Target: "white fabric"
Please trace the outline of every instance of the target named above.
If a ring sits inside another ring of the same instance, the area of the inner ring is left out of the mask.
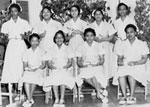
[[[106,22],[101,22],[99,26],[96,22],[95,20],[94,22],[89,25],[89,27],[90,27],[94,29],[96,33],[96,36],[100,38],[103,38],[111,36],[116,33],[116,31],[112,25]],[[108,79],[112,77],[113,73],[112,69],[111,65],[112,67],[112,59],[113,55],[111,54],[113,54],[112,47],[113,49],[113,44],[112,44],[108,42],[103,42],[99,44],[102,44],[103,48],[104,48],[106,53],[105,56],[105,60],[104,65],[105,73]]]
[[[27,21],[24,20],[19,17],[18,18],[16,22],[14,22],[12,18],[8,21],[2,25],[2,27],[1,32],[5,34],[9,34],[8,36],[9,40],[11,38],[20,38],[21,39],[22,38],[20,34],[24,34],[26,32],[31,30],[31,28]]]
[[[30,48],[26,51],[25,52],[23,55],[23,62],[27,62],[28,63],[28,67],[30,67],[34,69],[36,67],[38,67],[42,65],[43,58],[45,54],[43,50],[38,47],[37,47],[35,51],[32,50],[32,48]],[[20,79],[19,82],[19,86],[22,86],[24,82],[27,83],[40,85],[42,86],[43,84],[44,70],[40,69],[37,70],[32,72],[33,71],[24,71],[23,75]]]
[[[56,67],[56,70],[52,70],[52,71],[49,75],[49,76],[44,79],[44,89],[47,90],[51,88],[48,88],[52,85],[56,85],[57,86],[61,85],[65,85],[69,88],[72,89],[74,87],[75,83],[75,79],[74,79],[72,74],[71,74],[73,69],[69,68],[71,69],[63,69],[64,66],[67,65],[68,59],[72,58],[74,57],[72,52],[71,51],[68,47],[69,46],[63,45],[61,45],[63,46],[59,49],[57,45],[54,45],[49,51],[46,56],[45,59],[46,60],[52,61],[53,62],[55,67]]]
[[[25,43],[23,39],[22,41],[20,34],[24,34],[24,32],[26,32],[30,30],[31,30],[31,28],[27,21],[24,20],[20,18],[19,17],[16,23],[11,19],[7,22],[3,24],[1,31],[3,33],[8,34],[9,41],[7,47],[5,55],[4,64],[2,74],[2,82],[4,82],[9,83],[7,82],[14,83],[18,83],[18,81],[22,74],[23,70],[22,55],[27,48]],[[11,79],[10,77],[11,75]]]
[[[77,57],[82,57],[83,59],[83,63],[89,64],[88,63],[94,64],[98,63],[99,59],[99,56],[106,54],[105,53],[104,49],[102,47],[99,43],[95,42],[93,42],[91,48],[86,42],[81,46],[80,46],[76,53]],[[79,86],[81,86],[83,81],[81,80],[85,79],[89,79],[95,77],[100,84],[105,88],[106,88],[107,84],[107,79],[104,73],[104,71],[103,66],[98,66],[94,67],[90,67],[84,68],[80,68],[80,74],[76,77],[76,81]]]
[[[141,59],[143,55],[145,55],[149,54],[149,50],[148,47],[145,42],[139,41],[141,40],[136,39],[133,44],[130,44],[128,40],[124,41],[121,47],[117,50],[117,54],[121,56],[124,56],[124,66],[120,66],[118,67],[118,71],[115,76],[114,79],[114,84],[117,84],[118,77],[128,75],[132,76],[133,78],[140,82],[141,82],[145,87],[147,82],[146,73],[146,66],[145,64],[132,66],[129,66],[127,63],[131,61],[137,61]]]
[[[118,39],[115,44],[114,49],[115,54],[113,58],[112,71],[113,69],[114,75],[117,71],[117,60],[116,49],[117,51],[118,47],[119,49],[122,44],[122,40],[123,42],[126,38],[126,34],[124,30],[127,25],[130,24],[134,24],[135,26],[135,20],[132,18],[128,16],[127,15],[124,21],[121,20],[121,18],[117,19],[114,23],[114,26],[117,31],[117,34],[119,38]]]
[[[41,39],[40,43],[39,47],[40,45],[40,49],[41,48],[47,52],[50,48],[54,45],[53,38],[55,34],[58,30],[62,30],[62,26],[61,23],[58,22],[52,19],[50,19],[50,20],[47,24],[44,20],[38,23],[34,26],[33,32],[40,34],[45,32],[43,31],[46,31],[46,33],[45,37]]]
[[[117,19],[114,23],[114,26],[117,31],[118,37],[122,39],[122,40],[126,39],[126,34],[124,30],[125,28],[128,24],[132,24],[136,25],[135,22],[136,21],[132,18],[128,16],[127,15],[123,22],[121,19],[122,18]]]
[[[64,24],[64,32],[69,34],[70,36],[72,32],[76,30],[78,30],[82,32],[84,32],[85,28],[87,27],[87,23],[84,21],[78,18],[76,21],[76,22],[72,19],[70,20]],[[71,38],[69,41],[69,45],[68,46],[73,50],[74,54],[76,50],[81,44],[83,44],[84,41],[81,35],[76,35],[76,36]]]

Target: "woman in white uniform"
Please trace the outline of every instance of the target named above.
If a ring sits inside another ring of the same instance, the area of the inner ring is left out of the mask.
[[[114,77],[113,84],[117,85],[119,81],[119,83],[123,96],[119,103],[122,104],[129,103],[127,104],[132,104],[136,102],[136,99],[134,95],[136,85],[136,81],[140,82],[141,83],[145,86],[147,85],[146,66],[145,64],[147,60],[147,55],[149,54],[149,50],[147,45],[146,42],[144,42],[140,40],[138,40],[136,36],[137,32],[137,30],[136,26],[132,24],[128,24],[125,29],[127,40],[124,41],[118,49],[117,51],[118,59],[118,70]],[[131,95],[127,97],[126,92],[126,88],[127,82],[126,82],[128,79],[130,90]]]
[[[70,89],[74,89],[73,88],[75,84],[75,81],[73,77],[70,72],[72,72],[71,70],[73,59],[73,54],[69,48],[69,47],[64,44],[65,40],[65,36],[63,32],[64,31],[59,30],[55,35],[54,38],[54,42],[55,44],[48,53],[47,55],[48,65],[49,69],[52,71],[49,76],[45,78],[44,83],[44,87],[48,92],[50,88],[48,88],[52,86],[54,93],[55,100],[54,104],[59,104],[57,103],[63,104],[64,102],[64,95],[66,87]],[[59,101],[58,86],[60,86],[60,92],[61,94],[60,99]]]
[[[62,29],[62,27],[61,23],[58,22],[52,19],[52,15],[51,8],[49,7],[43,7],[42,11],[41,9],[41,15],[40,13],[41,17],[41,22],[38,22],[34,27],[33,31],[34,33],[38,33],[40,35],[41,39],[39,46],[40,47],[45,51],[47,52],[54,44],[53,42],[53,38],[55,34],[57,31]]]
[[[121,45],[124,40],[126,40],[126,34],[124,30],[127,25],[130,24],[134,24],[135,26],[135,20],[133,18],[129,17],[130,12],[129,8],[126,4],[122,3],[119,3],[117,8],[117,12],[118,12],[117,18],[114,23],[114,28],[116,29],[117,33],[117,40],[114,47],[115,55],[113,58],[113,60],[112,69],[114,73],[113,73],[114,75],[117,71],[117,57],[116,52],[117,48]]]
[[[112,25],[104,21],[103,17],[104,19],[104,16],[102,10],[98,8],[98,9],[95,10],[93,14],[94,14],[95,21],[89,25],[90,27],[94,29],[96,33],[96,38],[95,36],[94,40],[102,45],[105,50],[105,60],[104,65],[105,75],[106,75],[108,79],[112,77],[112,73],[111,68],[112,62],[111,58],[112,60],[112,51],[113,53],[112,49],[113,51],[112,47],[113,49],[113,44],[109,42],[113,39],[115,32],[116,34],[116,31]]]
[[[72,17],[69,21],[64,24],[64,32],[68,34],[68,35],[67,39],[69,40],[69,44],[67,45],[73,50],[74,54],[75,52],[78,47],[79,46],[84,42],[83,38],[83,34],[84,30],[85,29],[87,25],[86,22],[80,19],[80,10],[79,6],[75,5],[74,4],[71,8],[70,13],[71,11],[71,17]]]
[[[104,73],[104,69],[103,67],[104,61],[104,57],[105,53],[104,50],[100,44],[94,41],[94,37],[96,36],[95,30],[91,28],[87,28],[84,33],[85,42],[79,47],[76,54],[77,56],[77,65],[78,65],[80,69],[80,73],[77,78],[77,83],[80,88],[84,80],[86,81],[95,88],[97,93],[97,98],[102,100],[103,104],[104,103],[108,102],[107,95],[106,87],[107,85],[107,79]]]
[[[23,71],[23,67],[22,56],[24,52],[27,48],[27,47],[23,39],[24,38],[24,34],[29,32],[31,29],[31,28],[27,21],[19,17],[19,13],[21,12],[21,8],[19,4],[18,4],[12,3],[9,8],[9,12],[11,16],[10,20],[3,24],[2,27],[1,32],[8,36],[9,41],[7,47],[4,60],[4,64],[2,74],[2,82],[7,83],[18,83],[19,80],[22,75]]]
[[[43,84],[43,77],[45,65],[44,57],[45,53],[44,50],[40,49],[39,46],[40,38],[38,34],[34,34],[30,35],[29,39],[31,46],[31,48],[30,48],[26,51],[25,52],[23,55],[24,71],[22,78],[19,80],[19,84],[22,85],[23,85],[24,82],[25,93],[26,91],[27,98],[26,102],[23,103],[23,106],[26,107],[28,106],[29,107],[34,103],[33,96],[33,94],[37,85],[42,86]]]

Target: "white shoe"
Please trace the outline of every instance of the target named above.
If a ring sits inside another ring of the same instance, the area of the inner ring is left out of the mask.
[[[55,100],[54,104],[58,104],[59,103],[59,99],[55,99]]]
[[[122,97],[119,102],[120,105],[122,105],[126,104],[127,100],[127,98],[126,97]]]
[[[14,99],[15,101],[19,101],[20,99],[20,95],[17,95]]]
[[[31,99],[31,103],[34,104],[35,103],[33,99]]]
[[[28,101],[26,101],[21,105],[24,107],[31,107],[32,105],[32,103],[27,100]]]
[[[65,103],[64,99],[62,99],[58,102],[61,104],[64,104]]]
[[[102,96],[103,94],[106,98],[108,95],[108,91],[104,89],[102,93]]]
[[[108,99],[109,98],[105,97],[102,99],[102,103],[106,103],[104,104],[108,103]]]
[[[127,100],[127,104],[135,104],[136,102],[136,98],[134,97],[128,97]]]

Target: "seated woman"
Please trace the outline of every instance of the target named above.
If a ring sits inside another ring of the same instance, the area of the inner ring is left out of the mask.
[[[43,70],[45,67],[45,61],[43,61],[44,54],[45,54],[43,50],[42,50],[38,47],[40,38],[38,34],[33,34],[29,37],[30,45],[31,43],[31,48],[30,48],[23,54],[23,58],[24,70],[22,78],[19,81],[19,85],[22,85],[24,82],[25,93],[26,91],[27,98],[26,102],[23,103],[23,106],[27,107],[27,106],[29,107],[34,103],[33,96],[34,91],[37,85],[38,85],[42,86],[43,84]]]
[[[97,92],[97,98],[102,100],[103,103],[107,103],[108,102],[107,95],[108,94],[106,90],[107,83],[107,79],[105,75],[104,74],[103,64],[104,62],[104,57],[105,53],[104,50],[100,44],[94,41],[94,37],[96,36],[95,30],[91,28],[86,28],[84,32],[84,37],[85,41],[84,44],[79,47],[76,54],[77,56],[77,65],[78,65],[80,69],[80,73],[78,77],[77,78],[77,83],[79,87],[81,86],[83,81],[81,80],[84,80],[95,88]]]
[[[148,47],[145,42],[141,41],[142,40],[137,39],[136,34],[137,36],[137,30],[136,26],[132,24],[128,24],[125,28],[126,36],[127,40],[125,40],[117,51],[118,59],[118,71],[115,76],[113,81],[114,82],[112,83],[117,85],[118,80],[120,85],[123,96],[119,103],[122,104],[129,103],[127,104],[132,104],[136,102],[136,99],[134,95],[136,85],[136,81],[137,81],[141,83],[145,86],[146,86],[147,81],[145,77],[146,77],[146,69],[145,64],[147,60],[147,56],[149,53]],[[129,83],[130,92],[130,96],[128,97],[127,98],[126,91],[127,79]]]
[[[73,77],[70,72],[71,72],[72,63],[73,59],[73,54],[69,48],[64,44],[65,40],[65,36],[63,32],[64,31],[59,30],[55,35],[53,40],[55,44],[52,48],[48,53],[47,55],[48,65],[49,69],[52,71],[49,76],[45,78],[44,82],[44,86],[45,90],[50,89],[49,87],[52,86],[54,93],[55,100],[54,104],[64,104],[64,95],[66,87],[73,89],[74,85],[75,85],[75,81]],[[60,86],[60,90],[61,96],[59,101],[59,99],[58,90],[58,86]]]

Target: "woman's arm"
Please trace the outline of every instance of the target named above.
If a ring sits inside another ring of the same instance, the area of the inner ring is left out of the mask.
[[[100,55],[99,58],[99,62],[96,64],[92,64],[92,66],[99,66],[104,64],[105,58],[104,60],[104,55]]]
[[[124,64],[123,59],[125,58],[122,56],[118,55],[118,59],[117,60],[118,66],[123,66]]]
[[[44,61],[42,61],[42,65],[37,68],[38,69],[44,69],[46,66],[46,62]]]
[[[134,61],[128,62],[128,65],[132,66],[145,64],[147,61],[147,57],[148,59],[147,55],[143,55],[140,60],[136,61]]]
[[[63,67],[65,69],[70,68],[72,66],[73,62],[73,58],[69,58],[71,59],[68,59],[67,65]]]
[[[84,65],[83,62],[83,61],[82,57],[77,57],[77,64],[80,68],[87,67],[88,67],[88,65]]]
[[[115,36],[117,34],[113,34],[113,35],[106,37],[104,37],[100,36],[103,38],[95,37],[94,40],[99,43],[106,41],[110,42]]]
[[[48,62],[48,68],[51,69],[56,69],[56,67],[52,65],[54,64],[50,59]]]

